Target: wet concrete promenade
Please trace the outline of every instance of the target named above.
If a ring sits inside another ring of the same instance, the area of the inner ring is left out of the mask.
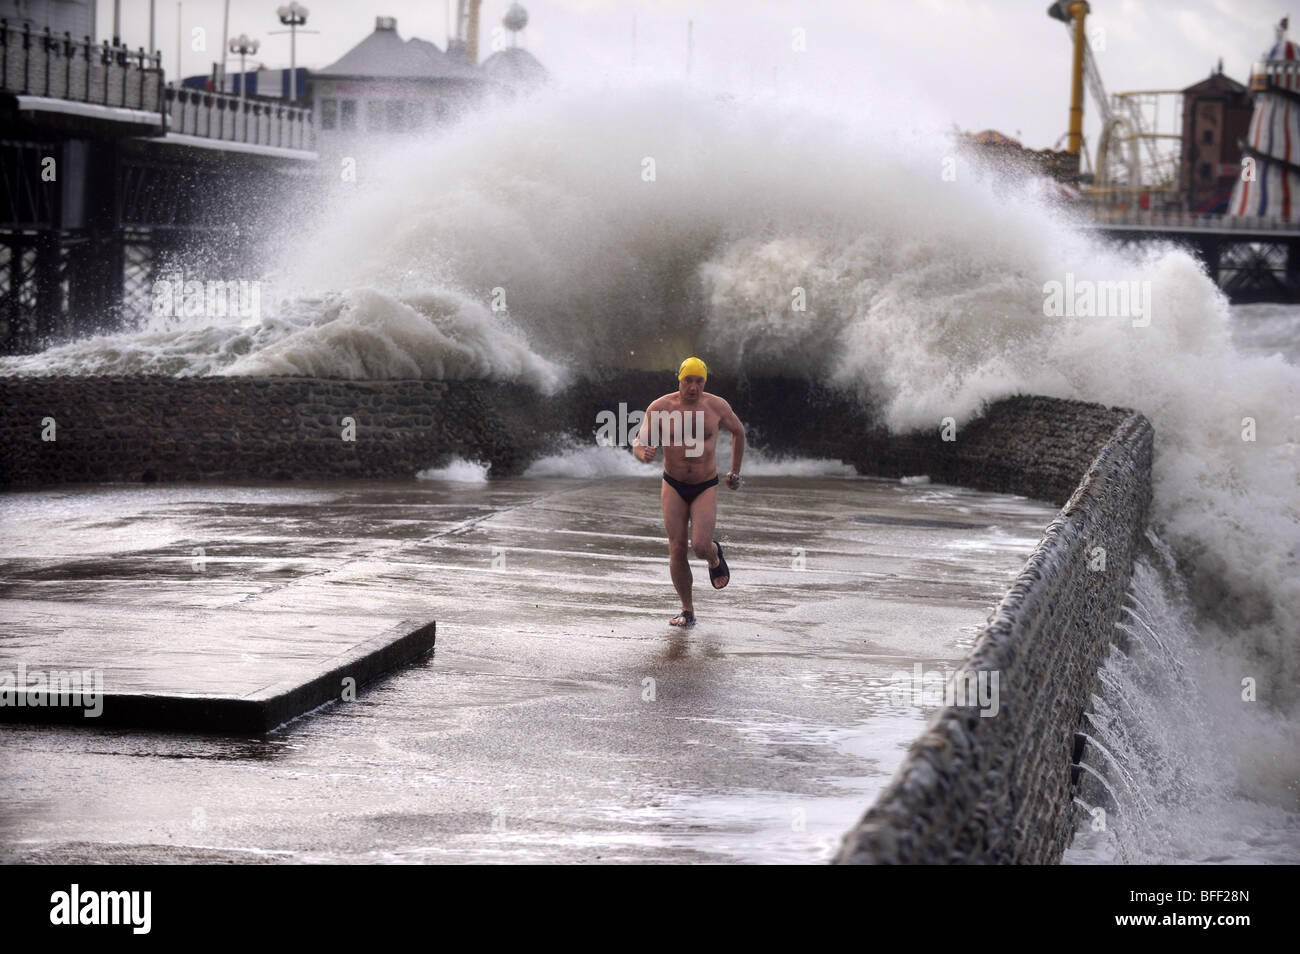
[[[947,668],[958,662],[1055,512],[1046,504],[955,488],[829,477],[753,477],[741,492],[723,492],[718,533],[734,573],[731,587],[711,592],[703,565],[695,560],[697,628],[684,634],[665,625],[675,610],[654,478],[453,482],[77,487],[0,496],[0,669],[73,666],[101,669],[106,689],[212,694],[265,682],[407,620],[438,620],[437,650],[345,702],[329,705],[264,736],[237,737],[82,726],[0,725],[0,861],[824,861],[886,782],[932,710],[896,702],[894,673]]]

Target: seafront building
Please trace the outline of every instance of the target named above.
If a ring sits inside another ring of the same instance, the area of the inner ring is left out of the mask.
[[[512,38],[511,44],[490,54],[481,64],[472,61],[462,44],[452,42],[448,51],[425,39],[401,37],[395,17],[377,15],[373,31],[337,60],[318,70],[298,70],[316,131],[316,149],[325,161],[366,148],[381,148],[393,138],[420,132],[446,122],[490,95],[511,95],[547,82],[548,72],[532,54],[517,44],[517,36],[528,17],[517,4],[503,21]],[[227,73],[226,88],[237,92],[245,83],[249,96],[283,97],[290,84],[289,71],[256,67],[245,74]],[[210,77],[190,77],[186,85],[211,85]]]
[[[361,138],[372,146],[381,146],[389,137],[423,129],[444,121],[485,94],[492,83],[484,71],[465,57],[446,53],[431,42],[417,38],[401,39],[395,17],[377,16],[374,31],[339,59],[308,76],[307,87],[318,134],[318,149],[324,157],[352,149]]]
[[[1250,94],[1246,86],[1224,74],[1221,59],[1216,70],[1206,79],[1182,90],[1182,148],[1179,172],[1179,196],[1181,209],[1200,214],[1224,214],[1232,191],[1241,174],[1242,141],[1246,135],[1252,111]]]

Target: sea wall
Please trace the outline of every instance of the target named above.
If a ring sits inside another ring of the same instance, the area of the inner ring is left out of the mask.
[[[0,486],[32,486],[91,481],[299,480],[413,478],[418,470],[460,456],[491,461],[495,473],[512,474],[538,450],[552,424],[536,394],[526,388],[482,382],[387,381],[359,382],[297,378],[173,378],[143,377],[0,378],[0,390],[7,412],[0,428],[4,448],[0,466]]]
[[[0,487],[43,486],[68,482],[236,480],[409,479],[419,470],[460,457],[488,462],[496,476],[516,474],[564,434],[593,441],[598,413],[640,409],[672,386],[662,373],[622,372],[547,397],[520,386],[480,381],[352,381],[303,378],[0,377],[0,394],[7,412],[0,421]],[[1004,399],[944,441],[937,424],[930,433],[896,436],[873,422],[870,411],[829,390],[796,379],[733,380],[710,378],[710,389],[728,398],[757,443],[773,451],[833,457],[854,463],[862,473],[893,477],[928,473],[933,481],[1026,495],[1063,505],[1073,492],[1089,462],[1127,413],[1090,404],[1035,397]]]
[[[1043,499],[1063,506],[958,673],[998,673],[999,712],[986,719],[976,707],[950,706],[937,712],[886,790],[843,841],[840,863],[1056,862],[1070,839],[1073,815],[1069,781],[1073,741],[1128,585],[1133,558],[1144,529],[1151,491],[1152,425],[1130,410],[1041,397],[1018,396],[998,402],[954,431],[892,436],[874,422],[870,410],[816,385],[790,379],[728,379],[715,375],[709,389],[728,397],[755,443],[771,450],[851,461],[862,473],[888,477],[927,474],[932,480]],[[593,441],[599,413],[639,409],[674,385],[670,375],[619,371],[548,397],[518,386],[480,381],[348,381],[295,378],[0,378],[6,413],[0,424],[0,487],[28,487],[88,481],[411,479],[417,471],[459,457],[489,462],[495,475],[513,475],[564,440]]]
[[[978,707],[953,705],[941,709],[911,747],[902,767],[858,825],[845,836],[837,863],[1057,863],[1071,837],[1074,816],[1069,774],[1074,739],[1127,590],[1150,502],[1153,429],[1142,414],[1126,414],[1090,460],[1086,446],[1077,444],[1080,481],[954,677],[966,681],[966,673],[998,673],[999,708],[995,717],[983,718]],[[1004,445],[1005,461],[1041,467],[1036,441],[1026,439]],[[1035,414],[1053,416],[1053,402],[1039,403]],[[1067,416],[1087,412],[1061,406]]]

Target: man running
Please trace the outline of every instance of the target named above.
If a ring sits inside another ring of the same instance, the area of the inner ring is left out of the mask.
[[[692,598],[692,575],[688,560],[688,542],[697,557],[707,562],[713,588],[722,589],[729,583],[729,570],[721,548],[713,538],[716,518],[718,476],[715,449],[720,426],[733,434],[732,464],[725,481],[732,491],[741,487],[740,469],[745,446],[745,429],[725,399],[703,391],[707,378],[707,365],[695,356],[683,361],[678,372],[679,389],[651,402],[633,445],[634,454],[645,463],[654,460],[660,446],[664,447],[664,471],[661,489],[662,514],[669,541],[671,577],[683,610],[669,622],[672,626],[691,627],[696,623]]]

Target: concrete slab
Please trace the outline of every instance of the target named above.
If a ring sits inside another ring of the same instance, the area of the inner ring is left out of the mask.
[[[211,553],[202,544],[176,546],[179,526],[152,508],[174,506],[171,492],[151,493],[140,488],[86,488],[83,492],[17,495],[17,511],[3,508],[6,553],[24,555],[0,561],[0,594],[5,632],[0,637],[0,722],[59,723],[238,733],[264,732],[352,692],[433,650],[436,628],[425,607],[413,607],[409,617],[349,608],[344,600],[323,610],[318,598],[334,567],[346,565],[350,551],[327,538],[280,559],[253,525],[241,520],[242,491],[229,489],[216,495],[230,508],[212,528],[226,546],[258,548],[260,557]],[[76,689],[99,687],[93,696],[16,691],[16,685],[40,686],[55,673],[83,676]],[[302,516],[300,500],[314,498],[290,492],[276,521],[282,531],[292,532]],[[296,606],[277,605],[273,594],[294,583],[306,592]],[[202,491],[188,518],[201,521],[207,517]],[[328,521],[330,511],[313,515]]]
[[[357,634],[374,630],[374,621],[366,618],[332,618],[346,633],[296,632],[294,619],[235,618],[235,614],[209,614],[200,620],[183,621],[174,614],[118,612],[109,617],[84,615],[86,606],[40,617],[41,626],[25,630],[37,639],[47,637],[43,654],[24,653],[18,661],[0,657],[0,721],[244,734],[266,732],[326,704],[360,693],[365,686],[434,650],[437,623],[407,620],[356,643]],[[184,637],[174,648],[148,651],[145,666],[134,662],[133,649],[152,635],[184,623]],[[52,688],[57,674],[95,674],[95,679],[67,680],[72,686],[56,693]],[[35,614],[23,617],[32,606],[7,607],[15,611],[10,621],[19,626],[38,623]],[[130,684],[153,686],[151,691],[128,691]],[[174,674],[192,676],[181,681]]]

